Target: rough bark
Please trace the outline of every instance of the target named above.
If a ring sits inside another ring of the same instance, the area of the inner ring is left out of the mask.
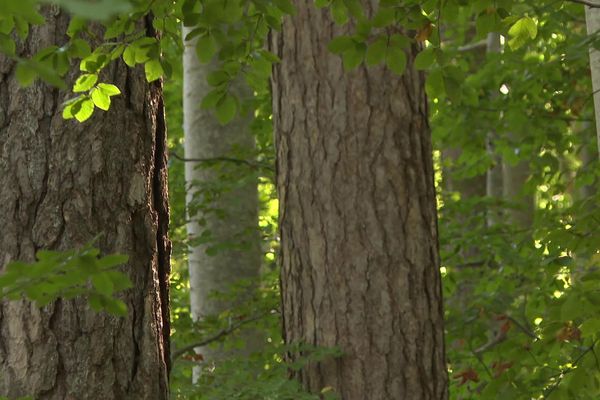
[[[344,72],[340,58],[328,52],[327,44],[333,36],[349,32],[336,26],[326,11],[318,10],[308,1],[295,0],[296,16],[284,22],[281,33],[273,35],[272,47],[283,60],[275,68],[273,79],[273,103],[277,156],[277,183],[280,203],[281,281],[285,341],[289,343],[302,342],[319,346],[339,346],[344,353],[342,357],[309,364],[294,375],[310,390],[316,393],[328,385],[345,400],[410,399],[447,399],[447,375],[444,357],[443,320],[437,239],[437,230],[431,147],[423,75],[411,67],[417,48],[408,49],[408,69],[401,78],[384,67],[368,68],[362,66],[351,72]],[[377,1],[362,1],[370,11],[376,7]],[[300,354],[289,354],[293,361]]]
[[[82,246],[97,235],[103,234],[97,244],[104,254],[120,253],[129,255],[129,263],[122,269],[129,274],[134,286],[121,296],[129,308],[128,317],[121,318],[91,311],[83,299],[57,301],[41,309],[27,301],[3,302],[0,306],[0,394],[13,398],[28,394],[36,399],[166,399],[168,395],[167,369],[169,348],[168,281],[170,244],[167,238],[168,210],[166,175],[165,132],[161,85],[145,83],[143,69],[129,69],[121,62],[114,62],[107,70],[103,79],[117,85],[124,94],[114,98],[109,112],[97,111],[91,119],[82,124],[61,118],[61,103],[73,95],[38,82],[27,88],[20,88],[15,77],[15,63],[0,55],[0,224],[3,230],[0,236],[0,267],[13,260],[33,261],[37,249],[65,250]],[[28,56],[49,45],[65,43],[68,18],[52,5],[44,8],[47,19],[45,26],[33,27],[28,41],[19,45],[19,54]],[[78,65],[73,65],[70,80],[78,73]]]
[[[596,132],[598,153],[600,156],[600,52],[592,47],[594,46],[590,46],[590,66],[592,81],[596,126]],[[589,35],[597,35],[600,28],[600,9],[586,6],[585,8],[587,31]]]
[[[185,168],[187,193],[186,200],[189,210],[194,208],[194,204],[205,202],[204,207],[196,214],[190,215],[187,231],[191,240],[198,239],[205,232],[210,232],[210,241],[199,244],[192,243],[189,249],[189,262],[191,309],[193,319],[200,322],[205,316],[217,315],[234,305],[230,302],[217,301],[212,295],[214,291],[225,292],[241,279],[258,279],[261,263],[260,240],[258,228],[258,202],[257,181],[245,165],[224,161],[211,168],[207,163],[187,162]],[[237,149],[251,153],[254,148],[254,137],[250,129],[251,115],[244,113],[225,126],[219,123],[212,110],[202,109],[200,104],[204,96],[213,88],[206,81],[207,76],[217,64],[200,64],[196,55],[195,45],[196,40],[185,42],[184,59],[184,115],[185,157],[189,160],[212,160],[224,157],[234,158],[231,153]],[[214,199],[206,198],[201,189],[219,184],[219,174],[230,174],[230,180],[236,177],[240,180],[229,188],[224,188]],[[195,349],[209,362],[224,356],[223,350],[206,347]],[[245,349],[247,353],[257,350],[260,340],[248,329],[243,336],[246,343]],[[251,93],[243,81],[232,83],[230,89],[246,100]],[[207,249],[217,244],[228,244],[214,255],[207,254]],[[184,37],[191,29],[183,27]],[[218,208],[219,213],[211,211]],[[195,370],[196,378],[199,371]]]

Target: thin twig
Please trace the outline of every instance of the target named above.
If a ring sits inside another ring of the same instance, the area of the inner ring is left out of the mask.
[[[253,168],[261,168],[269,170],[274,172],[274,168],[270,165],[265,163],[261,163],[248,160],[229,157],[223,157],[201,158],[187,158],[179,156],[178,154],[174,152],[170,154],[176,159],[180,161],[187,162],[209,163],[220,162],[228,162],[237,164],[241,164],[249,166]]]
[[[528,336],[532,338],[532,339],[539,340],[539,337],[525,326],[519,322],[514,318],[509,316],[506,317],[518,328],[524,333]]]
[[[481,49],[486,47],[487,43],[487,40],[481,40],[479,41],[470,43],[459,47],[458,50],[460,52],[467,52],[473,50]]]
[[[241,327],[245,325],[258,320],[270,314],[271,313],[265,313],[253,317],[244,319],[237,323],[232,324],[228,327],[205,339],[200,341],[183,347],[173,352],[171,356],[171,362],[172,364],[180,357],[186,353],[198,347],[202,347],[217,341],[226,336],[230,334]]]
[[[565,374],[569,373],[575,370],[574,366],[575,367],[584,356],[590,352],[594,352],[594,348],[598,340],[595,340],[590,347],[585,350],[573,361],[571,363],[573,367],[568,368],[548,378],[551,379],[558,378],[553,384],[544,394],[544,398],[548,398],[552,392],[554,392],[560,384]]]

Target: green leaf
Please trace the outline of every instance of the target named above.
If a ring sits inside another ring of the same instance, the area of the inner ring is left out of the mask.
[[[99,83],[97,86],[98,89],[104,92],[104,94],[109,95],[107,96],[112,96],[121,94],[121,92],[118,87],[112,84],[103,83]]]
[[[348,36],[338,36],[333,39],[329,42],[327,47],[329,51],[335,54],[339,54],[354,48],[356,44],[355,40]]]
[[[490,13],[484,12],[477,17],[476,24],[476,30],[479,37],[483,37],[491,32],[496,32],[502,30],[502,20],[496,11]]]
[[[566,295],[566,299],[561,308],[561,319],[564,321],[568,321],[577,319],[581,315],[584,310],[582,310],[582,300],[578,293],[574,292],[570,292]]]
[[[101,311],[103,309],[104,305],[103,297],[100,295],[95,293],[91,293],[88,297],[88,302],[90,306],[91,309],[97,312]]]
[[[206,109],[216,107],[216,106],[219,101],[225,94],[224,90],[218,89],[214,89],[205,96],[202,100],[201,104],[201,108]]]
[[[387,46],[387,38],[379,38],[368,46],[365,58],[366,65],[370,66],[375,65],[380,63],[384,60],[386,56]]]
[[[259,52],[260,55],[267,60],[272,63],[276,63],[281,62],[281,59],[276,55],[275,54],[264,49],[260,49]]]
[[[109,297],[104,304],[104,309],[105,307],[106,311],[114,315],[119,316],[126,316],[127,314],[127,306],[122,300],[110,298]]]
[[[124,19],[120,18],[108,25],[104,33],[104,39],[106,40],[115,38],[121,35],[125,32],[126,24],[127,20],[123,18]]]
[[[101,90],[97,88],[90,92],[91,98],[95,106],[105,111],[107,111],[110,107],[111,101],[110,97]]]
[[[128,46],[127,46],[123,52],[123,56],[122,54],[123,59],[127,66],[132,67],[136,66],[135,55],[135,46],[130,45]]]
[[[217,44],[215,39],[211,34],[207,34],[198,38],[196,45],[196,53],[198,58],[201,63],[205,63],[209,62],[217,51]]]
[[[417,70],[424,70],[429,68],[434,64],[435,58],[434,50],[431,46],[418,53],[414,61],[414,65]]]
[[[237,99],[230,94],[226,94],[217,102],[215,110],[218,121],[222,124],[225,124],[229,122],[235,117],[237,110]]]
[[[398,47],[402,49],[408,49],[410,46],[410,40],[404,35],[398,34],[394,34],[390,36],[389,41],[389,46],[392,47]]]
[[[32,84],[36,78],[37,74],[34,68],[27,62],[22,61],[17,64],[16,73],[16,77],[20,85],[26,87]]]
[[[84,58],[91,54],[91,48],[88,42],[82,39],[73,39],[69,45],[69,54],[71,57]]]
[[[382,28],[391,25],[395,22],[395,13],[394,9],[384,8],[380,8],[372,19],[373,26],[377,28]]]
[[[112,295],[113,291],[113,284],[110,278],[103,273],[101,273],[96,275],[92,276],[91,281],[94,288],[100,293],[108,296]]]
[[[344,4],[348,10],[351,15],[355,18],[359,19],[363,19],[364,17],[364,10],[359,0],[344,0]]]
[[[290,0],[273,0],[273,4],[282,11],[286,14],[293,15],[294,15],[296,11],[295,8]]]
[[[386,58],[386,63],[389,68],[394,72],[399,75],[403,74],[406,68],[407,62],[407,57],[405,52],[403,49],[396,47],[391,47],[388,51]]]
[[[117,254],[111,254],[101,258],[97,262],[98,266],[103,269],[107,268],[114,267],[127,263],[129,258],[127,255]]]
[[[78,17],[71,17],[69,23],[67,30],[67,35],[72,38],[78,33],[84,29],[86,25],[87,24],[85,19]]]
[[[521,47],[526,43],[528,39],[535,39],[537,35],[537,24],[532,18],[528,17],[524,17],[515,22],[508,32],[512,39],[510,39],[508,43],[511,49],[515,50]]]
[[[113,270],[111,270],[104,273],[112,282],[114,292],[121,291],[132,287],[133,286],[131,281],[127,275],[121,272]]]
[[[94,105],[93,101],[89,98],[85,98],[79,103],[80,107],[78,111],[74,114],[75,119],[80,122],[84,122],[92,116],[94,109]]]
[[[63,107],[62,117],[65,119],[70,119],[75,118],[75,112],[80,109],[80,103],[83,99],[84,96],[79,96],[77,97],[72,99],[64,103],[64,109]]]
[[[109,60],[108,56],[100,51],[96,49],[93,53],[81,60],[80,65],[80,70],[91,73],[95,73],[102,69]]]
[[[346,51],[342,55],[343,62],[345,70],[350,70],[356,67],[361,64],[364,58],[366,51],[366,45],[363,43],[357,43],[354,47]]]
[[[587,320],[582,324],[580,329],[584,337],[590,337],[599,333],[600,331],[600,318],[592,318]]]
[[[339,25],[343,25],[348,22],[349,18],[348,11],[345,4],[344,4],[343,0],[333,0],[331,7],[331,11],[334,22]]]
[[[0,52],[11,56],[15,55],[16,47],[15,43],[7,34],[1,33],[0,34]]]
[[[82,92],[90,90],[96,83],[98,79],[98,74],[82,74],[76,81],[73,88],[73,92]]]
[[[222,70],[218,70],[212,72],[207,75],[207,82],[212,86],[218,86],[225,83],[229,81],[230,79],[229,75],[224,71]]]
[[[72,14],[81,17],[94,20],[104,20],[113,15],[126,13],[131,10],[132,7],[128,0],[96,0],[92,2],[88,0],[54,0],[55,3],[62,6]]]
[[[430,71],[427,77],[426,82],[426,92],[429,97],[433,99],[434,98],[441,97],[445,96],[445,87],[443,75],[441,69],[435,69]]]
[[[164,72],[161,65],[159,60],[152,60],[145,63],[145,73],[146,79],[149,83],[158,79],[162,76]]]

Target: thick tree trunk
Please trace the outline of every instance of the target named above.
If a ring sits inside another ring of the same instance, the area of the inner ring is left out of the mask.
[[[27,394],[36,399],[165,399],[169,396],[167,376],[169,349],[168,277],[170,244],[167,238],[168,206],[166,183],[165,127],[160,84],[146,84],[142,69],[128,69],[121,61],[111,64],[104,78],[118,86],[124,94],[114,98],[109,112],[96,111],[92,119],[82,124],[61,118],[61,103],[73,95],[37,82],[28,88],[20,88],[15,77],[15,63],[0,55],[0,226],[0,267],[13,260],[33,261],[36,251],[42,249],[64,250],[82,246],[97,235],[102,234],[98,244],[104,254],[117,252],[129,255],[129,262],[125,268],[135,286],[121,296],[129,308],[128,316],[123,318],[92,312],[84,299],[59,300],[41,309],[26,301],[2,302],[0,312],[0,394],[13,398]],[[64,43],[68,18],[55,7],[46,6],[47,25],[33,28],[29,38],[19,49],[20,54],[30,55],[47,46]],[[71,78],[79,71],[74,65]]]
[[[596,132],[598,152],[600,156],[600,52],[591,46],[590,47],[590,65],[592,81],[596,126]],[[588,35],[597,35],[600,28],[600,8],[594,8],[586,6],[585,8],[587,29]]]
[[[191,309],[193,320],[198,321],[207,316],[217,315],[234,304],[228,302],[218,301],[213,298],[213,291],[225,292],[241,279],[258,279],[261,263],[260,240],[258,228],[258,204],[257,181],[249,175],[245,165],[226,161],[207,163],[187,161],[185,169],[187,193],[186,200],[190,217],[187,229],[192,243],[189,254]],[[184,114],[185,158],[191,160],[218,160],[224,157],[235,158],[232,152],[239,151],[251,153],[254,148],[254,138],[250,130],[251,118],[248,114],[236,117],[232,122],[224,126],[219,123],[211,110],[199,108],[202,99],[212,88],[206,81],[207,75],[215,68],[214,64],[201,65],[197,59],[194,40],[185,42],[184,61]],[[224,356],[223,350],[206,347],[195,349],[209,362]],[[259,340],[251,331],[246,331],[243,336],[246,341],[245,352],[257,351]],[[243,82],[234,82],[229,89],[246,98],[251,94]],[[206,252],[214,245],[226,245],[212,255]],[[205,234],[209,234],[209,240],[199,244],[193,243]],[[220,181],[222,174],[228,175],[229,179]],[[184,37],[191,29],[183,27]],[[216,195],[206,188],[216,188]],[[199,371],[195,370],[196,379]]]
[[[283,24],[281,33],[274,36],[272,45],[283,61],[275,67],[273,79],[273,110],[276,138],[280,219],[284,335],[287,343],[302,342],[319,346],[339,346],[345,354],[341,358],[309,363],[296,376],[310,390],[317,393],[328,385],[345,400],[384,399],[447,400],[447,375],[444,357],[443,320],[431,147],[423,75],[411,67],[418,48],[408,50],[408,69],[401,78],[382,66],[368,69],[362,66],[351,72],[344,72],[341,60],[327,51],[327,43],[333,36],[348,32],[335,26],[328,13],[317,9],[309,2],[296,0],[297,15]],[[368,8],[374,9],[378,1],[363,1]],[[299,354],[289,354],[295,360]]]

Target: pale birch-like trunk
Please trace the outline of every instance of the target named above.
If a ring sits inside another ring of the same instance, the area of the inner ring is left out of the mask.
[[[501,199],[503,194],[502,173],[502,158],[495,152],[495,142],[497,137],[497,133],[495,130],[491,130],[487,136],[487,142],[486,144],[488,153],[492,159],[492,165],[488,170],[486,176],[486,196],[496,199]],[[502,48],[499,33],[491,32],[487,37],[486,50],[488,54],[500,53]],[[497,212],[488,212],[487,217],[487,225],[490,226],[494,225],[500,217]]]
[[[600,52],[592,47],[590,47],[590,66],[592,81],[596,126],[597,147],[600,156]],[[600,8],[585,6],[586,22],[588,35],[596,35],[600,29]]]
[[[193,321],[200,321],[206,316],[217,315],[235,303],[218,301],[212,298],[213,291],[224,292],[241,279],[258,279],[261,264],[260,239],[258,228],[258,203],[257,180],[242,177],[242,181],[233,187],[220,193],[206,205],[219,209],[219,213],[202,211],[196,215],[190,215],[187,227],[189,238],[193,241],[205,233],[210,233],[210,242],[189,246],[189,262],[191,309]],[[215,68],[215,63],[201,64],[196,55],[195,40],[186,41],[183,59],[184,75],[184,125],[185,159],[207,160],[230,156],[233,148],[254,149],[254,138],[249,128],[251,116],[247,115],[238,116],[230,123],[224,126],[218,122],[212,111],[200,107],[202,99],[213,88],[206,82],[207,74]],[[205,163],[187,161],[185,167],[188,213],[193,207],[194,202],[203,201],[201,186],[209,184],[218,184],[218,172]],[[203,355],[205,362],[211,362],[225,355],[220,349],[196,348],[198,353]],[[247,353],[257,349],[259,340],[249,331],[244,333]],[[250,93],[243,82],[235,82],[230,88],[242,98]],[[241,168],[239,164],[222,161],[217,166],[218,171],[231,171]],[[215,244],[229,242],[230,247],[222,249],[213,255],[206,254],[208,249]],[[183,27],[183,38],[191,29]],[[194,374],[196,380],[200,371],[197,367]]]
[[[503,195],[504,199],[511,203],[513,207],[509,208],[505,211],[508,221],[517,225],[522,228],[529,228],[533,222],[534,206],[534,199],[532,195],[524,190],[525,186],[530,174],[529,160],[519,160],[514,166],[504,161],[502,165],[502,171]],[[514,151],[519,151],[517,146]]]

